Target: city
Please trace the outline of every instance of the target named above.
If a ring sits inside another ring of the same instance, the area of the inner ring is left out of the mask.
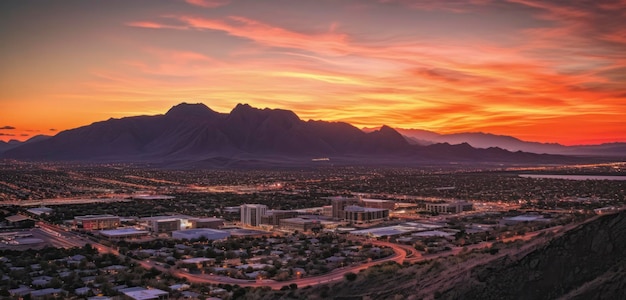
[[[598,216],[618,212],[624,204],[626,181],[592,180],[577,181],[543,178],[523,178],[527,173],[548,174],[600,174],[618,176],[623,174],[625,164],[609,164],[516,170],[511,169],[410,171],[406,169],[341,168],[329,170],[246,172],[246,177],[237,172],[208,171],[188,172],[125,168],[117,166],[20,163],[3,164],[2,239],[4,286],[5,296],[56,297],[87,297],[102,299],[124,295],[133,299],[146,299],[146,292],[156,298],[211,298],[233,299],[247,294],[251,297],[272,297],[270,293],[299,295],[301,288],[332,285],[352,280],[378,267],[415,266],[431,262],[447,264],[451,256],[470,264],[499,257],[504,253],[515,253],[565,232]],[[27,249],[56,249],[48,258],[24,257],[24,253],[37,254]],[[225,185],[229,172],[238,185]],[[45,195],[40,186],[72,187],[47,190]],[[476,184],[483,186],[480,193],[473,191]],[[20,261],[10,257],[19,253]],[[94,181],[82,180],[89,175]]]
[[[228,300],[585,300],[626,299],[626,132],[626,0],[353,0],[331,1],[239,0],[63,0],[1,0],[0,9],[0,300],[150,300],[173,299]]]

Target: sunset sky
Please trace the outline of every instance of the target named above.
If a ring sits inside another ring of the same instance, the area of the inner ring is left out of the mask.
[[[313,119],[348,122],[358,127],[388,126],[424,129],[444,133],[479,131],[513,136],[530,141],[588,144],[626,140],[626,0],[603,1],[481,0],[334,0],[283,0],[77,1],[1,0],[0,11],[0,140],[23,139],[40,134],[50,134],[114,117],[162,114],[175,104],[201,102],[219,112],[228,112],[238,103],[293,110],[304,120]]]

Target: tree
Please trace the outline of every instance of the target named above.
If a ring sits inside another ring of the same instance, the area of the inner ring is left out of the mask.
[[[357,274],[356,274],[352,272],[349,272],[344,275],[345,279],[349,281],[353,281],[357,279]]]

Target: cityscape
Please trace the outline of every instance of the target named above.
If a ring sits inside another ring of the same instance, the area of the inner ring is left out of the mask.
[[[68,0],[62,1],[2,0],[0,8],[0,300],[151,300],[174,299],[232,300],[626,300],[626,0],[348,0],[338,1],[230,0]]]
[[[135,166],[21,162],[7,161],[2,166],[2,225],[3,293],[9,297],[99,299],[125,297],[129,299],[226,299],[323,298],[347,296],[381,298],[429,298],[454,282],[424,284],[420,291],[351,289],[345,283],[363,284],[381,276],[374,272],[428,272],[434,278],[446,278],[451,271],[459,272],[509,256],[519,255],[575,230],[581,224],[621,211],[626,193],[626,180],[593,180],[594,175],[622,179],[626,163],[525,168],[455,169],[340,168],[270,171],[186,171],[139,168]],[[587,180],[564,180],[557,177],[586,173]]]

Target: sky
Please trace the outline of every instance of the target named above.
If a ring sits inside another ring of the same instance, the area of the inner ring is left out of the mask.
[[[441,133],[480,132],[514,136],[524,140],[561,143],[568,145],[626,141],[626,0],[466,0],[263,0],[91,1],[85,0],[50,1],[4,0],[0,4],[0,140],[24,140],[39,134],[53,135],[61,131],[112,118],[162,114],[178,103],[204,103],[215,111],[227,113],[239,102],[254,106],[294,110],[303,120],[345,121],[360,128],[385,125],[429,130]]]

